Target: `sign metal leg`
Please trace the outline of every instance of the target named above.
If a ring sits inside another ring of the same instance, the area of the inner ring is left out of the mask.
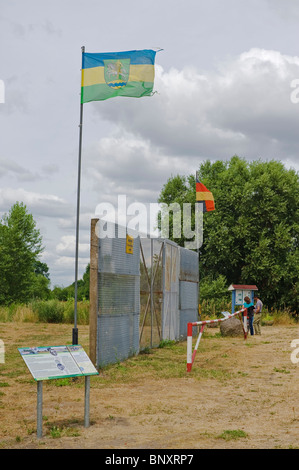
[[[42,436],[42,411],[43,405],[42,407],[43,393],[43,383],[42,381],[38,381],[37,384],[37,438],[41,438]]]
[[[85,402],[84,421],[84,425],[86,428],[90,426],[90,420],[89,416],[90,412],[90,376],[85,376]]]

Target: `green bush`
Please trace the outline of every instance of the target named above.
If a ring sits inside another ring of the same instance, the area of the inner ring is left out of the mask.
[[[62,303],[54,299],[55,300],[41,301],[36,301],[32,302],[32,306],[33,310],[38,316],[38,321],[46,323],[62,323],[64,318],[64,307]]]
[[[203,300],[200,305],[200,313],[202,317],[202,319],[208,317],[215,318],[220,318],[222,317],[221,312],[226,311],[230,312],[231,314],[231,302],[227,301],[225,297],[224,299],[207,300]]]
[[[221,275],[214,279],[207,277],[203,279],[200,283],[199,297],[200,299],[200,314],[204,317],[221,317],[221,311],[227,311],[231,312],[231,295],[228,291],[226,279],[223,275]]]

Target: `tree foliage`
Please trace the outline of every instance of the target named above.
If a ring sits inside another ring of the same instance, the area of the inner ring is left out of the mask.
[[[83,275],[83,278],[77,281],[77,298],[80,302],[80,300],[89,300],[89,292],[90,270],[90,264],[88,264]],[[66,301],[75,297],[75,282],[70,285],[66,287],[55,286],[52,292],[52,297],[62,301]]]
[[[36,272],[36,269],[41,267],[45,270],[47,266],[39,261],[38,257],[43,252],[42,239],[40,232],[36,227],[36,223],[24,204],[18,202],[13,205],[8,214],[4,214],[0,222],[0,273],[1,277],[0,290],[0,303],[25,302],[29,300],[34,296],[40,297],[42,292],[45,296],[49,291],[49,278],[44,276],[42,272]]]
[[[203,214],[203,244],[200,250],[200,279],[217,279],[221,274],[227,280],[227,284],[235,283],[257,284],[262,298],[268,306],[287,306],[295,311],[299,312],[299,283],[298,279],[299,265],[299,183],[298,174],[294,169],[287,170],[282,163],[274,160],[266,162],[258,161],[249,162],[234,155],[229,161],[203,162],[199,168],[200,181],[214,194],[216,211]],[[195,175],[185,176],[176,175],[168,180],[160,192],[159,202],[168,204],[172,203],[195,202]],[[183,236],[180,240],[173,240],[183,246],[185,240]]]

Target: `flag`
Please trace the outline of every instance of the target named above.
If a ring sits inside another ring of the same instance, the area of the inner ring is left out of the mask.
[[[87,53],[83,52],[82,63],[81,103],[93,101],[99,101],[118,96],[137,97],[150,96],[153,92],[154,78],[155,72],[154,65],[156,52],[152,50],[142,50],[138,51],[128,51],[112,53]]]
[[[212,193],[208,190],[204,184],[200,182],[197,173],[196,176],[196,202],[201,203],[203,203],[203,212],[211,211],[215,210],[214,198]]]

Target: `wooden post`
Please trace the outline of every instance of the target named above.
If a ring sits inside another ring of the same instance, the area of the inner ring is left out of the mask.
[[[92,219],[91,222],[90,254],[90,296],[89,319],[89,343],[90,351],[89,355],[91,360],[95,366],[97,366],[96,362],[97,354],[97,327],[98,305],[98,246],[99,248],[98,238],[96,232],[96,225],[99,219]]]

